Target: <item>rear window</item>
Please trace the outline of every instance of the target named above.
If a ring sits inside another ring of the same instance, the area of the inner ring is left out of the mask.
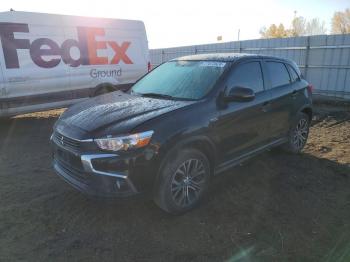
[[[271,81],[272,88],[273,88],[289,84],[290,82],[290,77],[286,67],[283,63],[279,62],[266,62],[267,68],[269,72]]]
[[[293,82],[295,82],[299,80],[299,76],[298,75],[293,67],[287,64],[288,69],[289,69],[291,80]]]

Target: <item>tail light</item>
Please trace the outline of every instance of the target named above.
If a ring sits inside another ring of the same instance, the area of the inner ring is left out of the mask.
[[[148,62],[148,71],[149,73],[152,69],[152,66],[150,62]]]
[[[307,87],[307,90],[310,92],[308,93],[312,93],[314,89],[313,85],[311,84],[310,83]]]

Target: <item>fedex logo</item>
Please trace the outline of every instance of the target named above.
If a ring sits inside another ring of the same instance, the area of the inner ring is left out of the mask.
[[[19,49],[28,49],[33,62],[40,67],[45,68],[52,68],[56,66],[62,61],[66,64],[72,67],[77,67],[81,65],[94,65],[117,64],[123,62],[126,64],[133,64],[133,63],[126,53],[131,43],[127,41],[125,41],[120,44],[114,41],[97,41],[96,36],[104,36],[105,32],[103,28],[77,27],[77,39],[67,39],[60,45],[50,38],[38,38],[31,42],[27,39],[19,39],[14,37],[14,32],[29,33],[29,29],[28,24],[18,23],[8,23],[0,22],[0,35],[4,56],[6,68],[10,69],[15,68],[19,68],[19,59],[17,51]],[[111,59],[105,56],[98,56],[98,50],[108,49],[106,48],[111,47],[115,54]],[[80,52],[79,58],[75,58],[71,56],[71,50],[73,47],[77,48]]]

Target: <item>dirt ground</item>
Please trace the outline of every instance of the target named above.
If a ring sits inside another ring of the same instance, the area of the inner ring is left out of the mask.
[[[350,112],[339,112],[335,109],[322,109],[315,117],[308,144],[301,155],[292,155],[274,150],[252,159],[244,165],[231,170],[213,181],[209,196],[199,208],[182,216],[171,216],[164,213],[155,206],[152,201],[141,197],[134,199],[108,201],[89,199],[72,188],[55,175],[51,167],[51,157],[49,138],[53,123],[57,120],[60,110],[31,114],[0,122],[0,261],[209,261],[350,261]]]

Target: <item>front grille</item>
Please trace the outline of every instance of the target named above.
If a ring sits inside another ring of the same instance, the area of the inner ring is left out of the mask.
[[[61,150],[57,147],[54,151],[54,160],[59,167],[60,168],[67,174],[72,177],[83,183],[86,183],[87,175],[84,171],[80,158],[77,157],[68,152]]]
[[[78,152],[80,148],[80,141],[75,140],[65,136],[56,131],[55,131],[53,135],[53,141],[57,144],[63,147],[73,151],[76,152]]]
[[[76,169],[71,167],[72,166],[68,166],[63,162],[58,159],[55,159],[55,161],[59,168],[63,170],[66,174],[82,183],[87,184],[87,179],[86,175],[79,170]]]

